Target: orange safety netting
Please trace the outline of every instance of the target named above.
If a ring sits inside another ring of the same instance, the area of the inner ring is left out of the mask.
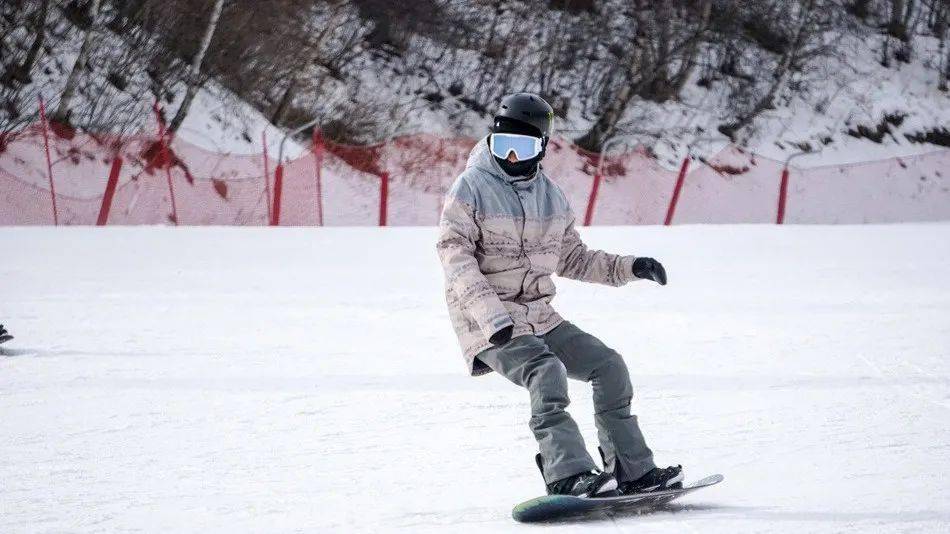
[[[53,126],[48,132],[49,165],[42,124],[0,138],[0,225],[54,224],[54,215],[59,224],[81,225],[108,224],[259,225],[435,225],[444,195],[465,164],[474,138],[442,138],[427,134],[406,135],[374,146],[345,146],[320,141],[299,157],[278,166],[275,154],[237,155],[209,151],[176,138],[166,145],[154,136],[115,136],[73,132]],[[544,166],[569,198],[579,219],[595,224],[662,224],[669,215],[674,223],[776,223],[784,164],[729,146],[709,159],[686,161],[675,207],[670,204],[681,173],[662,167],[642,149],[602,158],[585,152],[561,139],[552,140]],[[804,168],[788,167],[784,223],[860,223],[950,219],[950,151],[942,150],[922,155],[853,164]]]

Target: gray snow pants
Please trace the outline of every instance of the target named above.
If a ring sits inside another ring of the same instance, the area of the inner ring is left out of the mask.
[[[619,354],[606,346],[597,338],[565,321],[544,336],[518,336],[504,345],[490,348],[476,355],[482,362],[514,383],[528,389],[531,401],[531,416],[529,425],[540,447],[545,481],[549,483],[595,468],[595,464],[588,453],[576,423],[565,410],[569,403],[567,377],[592,383],[596,425],[601,449],[605,458],[605,470],[614,473],[620,482],[635,480],[655,467],[652,452],[647,446],[635,416],[629,412],[633,393],[626,364]]]

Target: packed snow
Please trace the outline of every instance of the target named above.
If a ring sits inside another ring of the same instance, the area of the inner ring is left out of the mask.
[[[0,363],[0,533],[85,532],[525,532],[536,528],[512,521],[511,506],[545,491],[533,461],[527,394],[498,376],[467,377],[445,309],[433,228],[5,228],[0,228],[0,320],[17,338],[1,347]],[[558,311],[626,356],[637,393],[635,408],[659,464],[683,463],[689,479],[722,472],[725,481],[648,515],[623,514],[544,527],[552,532],[948,532],[950,522],[950,223],[849,226],[747,226],[601,227],[582,230],[591,246],[656,257],[669,269],[669,286],[641,282],[617,289],[559,280]],[[588,384],[572,383],[572,410],[596,454]]]

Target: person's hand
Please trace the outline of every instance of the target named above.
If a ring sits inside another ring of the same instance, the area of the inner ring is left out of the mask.
[[[632,269],[634,276],[641,279],[650,279],[662,285],[667,285],[667,276],[664,268],[660,262],[652,258],[646,257],[640,257],[635,259]]]
[[[489,340],[491,344],[498,346],[506,344],[511,339],[513,331],[513,324],[506,327],[493,334]]]

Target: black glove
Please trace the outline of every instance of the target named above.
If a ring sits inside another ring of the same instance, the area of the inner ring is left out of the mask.
[[[661,263],[652,258],[646,257],[640,257],[635,259],[632,269],[633,273],[637,278],[653,280],[661,285],[667,285],[667,276],[664,268]]]
[[[508,343],[511,339],[513,331],[513,325],[509,325],[492,335],[489,340],[493,345],[499,346]]]

